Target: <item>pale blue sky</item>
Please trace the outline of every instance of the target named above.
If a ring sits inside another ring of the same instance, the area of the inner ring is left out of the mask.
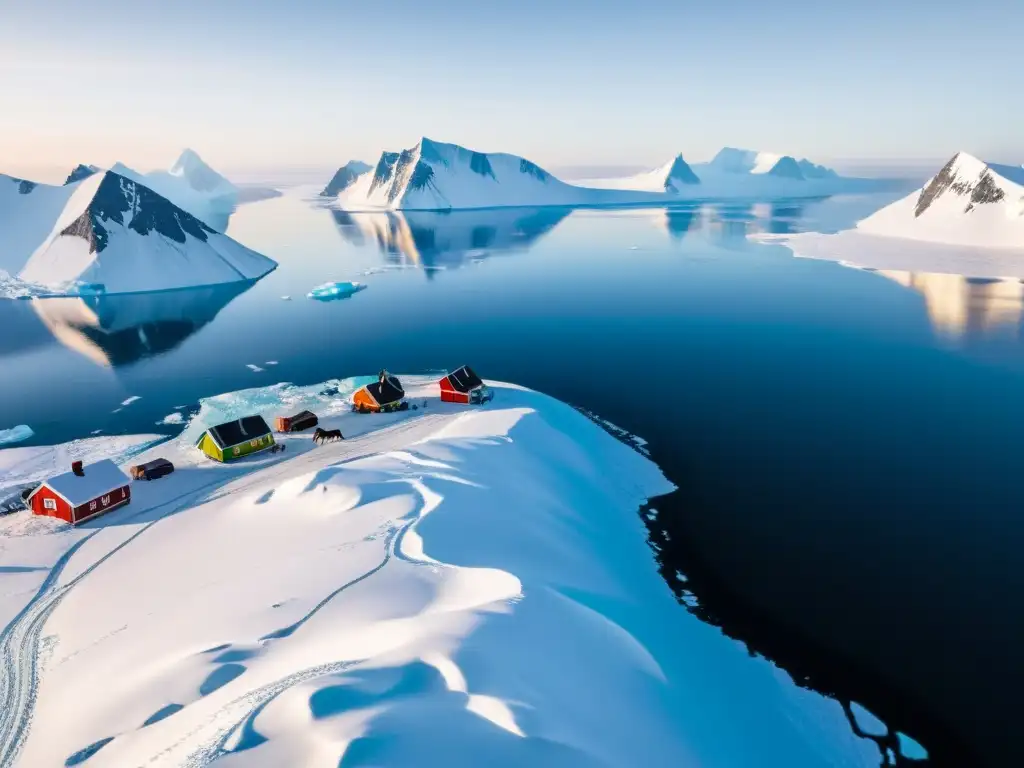
[[[487,151],[511,151],[548,166],[596,164],[655,165],[678,151],[699,162],[726,144],[790,153],[822,160],[841,158],[942,158],[961,148],[1000,161],[1024,160],[1024,70],[1019,59],[1024,3],[1001,0],[863,0],[841,4],[814,0],[720,0],[716,2],[559,0],[403,2],[181,0],[160,4],[121,0],[0,2],[0,170],[120,160],[142,169],[166,165],[182,146],[192,146],[217,167],[330,166],[354,157],[372,161],[382,148],[410,147],[422,134]]]

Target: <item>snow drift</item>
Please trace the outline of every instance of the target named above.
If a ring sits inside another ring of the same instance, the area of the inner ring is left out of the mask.
[[[160,290],[256,280],[274,269],[277,263],[218,233],[140,182],[109,170],[91,176],[68,188],[74,190],[45,240],[37,248],[19,274],[20,280],[54,287],[56,292],[79,293],[85,288],[110,294]]]
[[[391,415],[362,416],[348,412],[348,396],[370,377],[299,388],[282,385],[209,399],[179,438],[131,458],[169,457],[178,470],[160,481],[133,483],[132,504],[76,530],[21,513],[0,519],[0,567],[33,563],[3,607],[10,622],[0,636],[5,674],[0,680],[0,765],[127,765],[532,766],[562,767],[699,765],[878,766],[875,744],[854,736],[839,705],[797,687],[781,672],[681,609],[658,575],[636,507],[671,487],[652,463],[572,409],[537,393],[494,383],[495,401],[472,410],[438,401],[435,377],[401,377],[412,402],[430,407]],[[218,465],[202,459],[191,443],[204,424],[259,411],[266,415],[312,407],[326,428],[340,428],[348,439],[314,449],[308,435],[280,435],[284,454],[259,454],[240,464]]]

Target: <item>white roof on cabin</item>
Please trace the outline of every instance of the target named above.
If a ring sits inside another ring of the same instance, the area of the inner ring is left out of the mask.
[[[107,459],[83,466],[84,476],[78,477],[71,471],[48,479],[44,484],[75,507],[93,500],[130,483],[128,476],[111,460]]]

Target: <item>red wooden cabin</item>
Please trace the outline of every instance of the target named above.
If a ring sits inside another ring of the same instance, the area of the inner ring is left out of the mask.
[[[78,524],[131,502],[130,479],[112,460],[102,460],[84,468],[81,461],[73,462],[71,471],[46,480],[30,494],[26,500],[34,514],[56,517],[72,524]]]
[[[439,382],[441,401],[467,404],[471,403],[476,404],[485,402],[493,396],[491,392],[476,373],[468,366],[463,366],[443,377]]]

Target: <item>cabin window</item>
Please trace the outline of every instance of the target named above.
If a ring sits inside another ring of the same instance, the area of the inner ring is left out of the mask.
[[[57,508],[56,500],[51,498],[44,498],[43,503],[44,509],[49,510],[56,510]]]
[[[254,439],[250,441],[250,447],[254,448],[258,447],[260,443],[260,439]]]
[[[238,447],[234,447],[233,450],[233,454],[234,456],[238,456],[240,452],[240,450]]]

